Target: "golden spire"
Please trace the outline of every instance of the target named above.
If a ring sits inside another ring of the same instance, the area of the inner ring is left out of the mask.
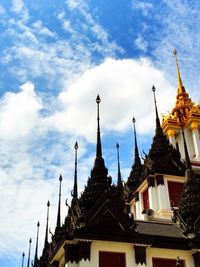
[[[180,74],[179,66],[178,62],[177,51],[175,48],[173,51],[173,53],[176,59],[176,65],[178,80],[178,86],[177,95],[181,94],[186,92],[184,86],[183,86]]]

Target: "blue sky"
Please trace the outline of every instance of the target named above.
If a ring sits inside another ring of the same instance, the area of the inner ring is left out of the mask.
[[[172,54],[172,49],[177,48],[183,82],[193,101],[199,102],[200,70],[199,66],[200,50],[200,1],[169,0],[165,1],[113,0],[108,1],[92,0],[34,0],[0,0],[0,7],[0,175],[0,266],[20,266],[22,252],[28,253],[28,239],[33,238],[32,259],[34,254],[36,227],[37,221],[40,220],[40,249],[41,251],[44,238],[46,210],[46,203],[49,198],[51,203],[50,216],[50,224],[53,232],[55,222],[58,193],[58,175],[63,174],[62,201],[62,221],[68,210],[64,205],[65,199],[70,197],[73,180],[74,162],[74,144],[77,139],[79,144],[78,157],[78,168],[79,190],[82,190],[92,167],[95,154],[96,128],[96,94],[100,94],[102,101],[100,106],[103,153],[110,174],[115,182],[117,170],[115,144],[119,141],[121,163],[123,179],[126,180],[132,164],[134,148],[133,144],[132,115],[136,118],[140,154],[148,151],[154,131],[154,115],[151,86],[156,85],[159,113],[166,113],[174,106],[176,91],[176,78],[175,61]]]

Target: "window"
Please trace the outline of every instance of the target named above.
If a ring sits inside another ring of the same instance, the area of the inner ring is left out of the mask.
[[[174,182],[168,181],[168,186],[170,202],[172,207],[178,207],[180,200],[183,189],[183,183]]]
[[[156,258],[151,259],[153,260],[153,267],[176,267],[176,259],[166,259]],[[185,267],[184,261],[182,260],[180,260],[180,267]]]
[[[111,252],[100,251],[99,254],[99,267],[126,267],[125,257],[125,253],[121,253]]]
[[[144,210],[150,209],[149,208],[149,201],[148,188],[143,192],[143,206]]]

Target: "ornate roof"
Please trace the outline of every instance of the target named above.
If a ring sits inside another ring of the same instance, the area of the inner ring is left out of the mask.
[[[148,155],[146,155],[144,162],[143,175],[145,176],[149,174],[150,173],[152,174],[156,172],[159,173],[171,174],[178,175],[183,175],[185,169],[184,165],[180,159],[180,154],[170,143],[167,137],[163,132],[163,130],[160,124],[160,120],[159,120],[157,108],[155,96],[155,88],[153,85],[152,91],[153,89],[156,114],[156,124],[155,135],[154,135],[152,144],[150,149]]]

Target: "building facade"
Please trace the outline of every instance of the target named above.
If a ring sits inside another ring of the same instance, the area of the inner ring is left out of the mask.
[[[146,155],[143,164],[139,158],[135,122],[133,118],[135,151],[134,161],[127,181],[122,183],[119,158],[119,147],[117,143],[118,163],[118,176],[117,185],[112,184],[112,180],[108,173],[102,154],[99,107],[101,98],[97,95],[97,133],[96,156],[93,167],[83,192],[78,197],[77,160],[78,143],[75,144],[75,161],[74,184],[71,203],[67,204],[69,209],[64,222],[61,225],[60,214],[60,191],[58,208],[57,223],[52,240],[48,240],[48,217],[49,203],[47,207],[47,216],[46,233],[43,251],[41,257],[38,257],[38,237],[36,243],[34,263],[34,267],[139,267],[143,266],[154,267],[200,267],[200,139],[200,106],[193,103],[182,83],[178,62],[176,61],[178,84],[175,106],[169,114],[163,117],[162,126],[159,120],[155,94],[155,87],[152,88],[154,97],[156,120],[155,133],[149,153]],[[62,177],[60,177],[60,190],[61,185]]]

